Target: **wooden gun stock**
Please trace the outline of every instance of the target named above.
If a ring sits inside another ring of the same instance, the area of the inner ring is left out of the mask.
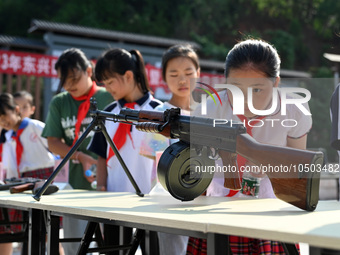
[[[11,194],[25,192],[23,191],[29,190],[33,190],[35,186],[35,183],[27,183],[23,184],[11,187],[10,188],[9,190]]]
[[[304,210],[313,211],[316,207],[318,200],[320,176],[320,172],[323,162],[323,156],[322,152],[317,152],[297,149],[286,147],[273,146],[259,143],[253,138],[247,134],[242,134],[237,137],[237,143],[236,152],[243,157],[252,162],[267,174],[272,184],[275,195],[280,199]],[[227,188],[234,189],[240,189],[240,179],[239,172],[229,172],[225,174],[225,178],[233,179],[225,182]],[[219,153],[225,165],[237,159],[231,158],[230,153]]]
[[[13,194],[17,193],[21,193],[28,190],[32,190],[32,194],[36,194],[43,185],[46,182],[44,181],[38,181],[36,182],[32,182],[26,183],[19,185],[14,186],[9,188],[10,193]],[[51,186],[50,184],[46,190],[45,189],[44,195],[47,195],[52,194],[58,191],[59,190],[58,186],[51,184]]]

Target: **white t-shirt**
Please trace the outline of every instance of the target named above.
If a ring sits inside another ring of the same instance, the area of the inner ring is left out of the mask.
[[[312,124],[312,119],[310,115],[305,115],[295,104],[287,104],[286,115],[281,115],[281,100],[278,100],[277,107],[273,114],[269,115],[262,119],[262,121],[257,124],[252,124],[250,121],[250,125],[259,125],[259,127],[252,127],[252,135],[259,143],[281,146],[287,146],[287,138],[299,138],[307,134],[311,128]],[[233,115],[232,106],[229,99],[226,90],[219,92],[222,101],[222,105],[215,105],[214,100],[207,100],[207,117],[217,119],[221,119],[236,122],[242,122],[237,115]],[[224,196],[229,194],[229,190],[223,187],[224,180],[223,173],[215,174],[215,175],[213,180],[207,191],[207,195],[214,196]],[[270,181],[268,177],[261,178],[259,194],[258,195],[259,198],[270,198],[275,197]],[[300,97],[295,94],[287,95],[288,100],[289,99]],[[196,110],[194,115],[200,115],[201,108],[199,106]],[[221,165],[221,160],[217,160],[216,163]],[[305,109],[309,109],[308,105],[304,104]],[[239,191],[238,196],[243,196]]]
[[[54,157],[52,153],[48,150],[47,139],[42,137],[41,134],[45,125],[42,121],[26,118],[22,120],[22,125],[26,126],[23,131],[19,138],[23,147],[23,151],[19,168],[21,174],[25,172],[54,166]],[[5,133],[6,141],[3,145],[3,152],[2,156],[4,169],[6,169],[7,173],[7,178],[15,177],[19,177],[17,172],[16,153],[16,142],[12,137],[14,130],[10,130]]]

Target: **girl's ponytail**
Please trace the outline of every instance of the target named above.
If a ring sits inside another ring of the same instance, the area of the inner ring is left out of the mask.
[[[144,94],[150,90],[149,84],[145,68],[145,66],[143,58],[141,54],[138,50],[131,50],[130,52],[133,59],[133,55],[135,57],[136,67],[134,74],[136,79],[137,83],[139,83],[141,87],[140,88],[143,93]]]
[[[150,89],[145,69],[144,61],[141,53],[137,50],[126,51],[125,49],[115,48],[107,51],[99,58],[96,64],[95,71],[95,76],[99,82],[108,79],[116,74],[123,75],[129,70],[133,72],[134,79],[137,83],[140,90],[143,94],[147,93]]]

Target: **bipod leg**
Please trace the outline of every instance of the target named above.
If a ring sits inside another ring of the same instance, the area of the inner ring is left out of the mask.
[[[93,130],[98,123],[98,119],[94,119],[90,124],[85,131],[77,141],[67,154],[60,163],[56,169],[55,169],[47,180],[37,193],[33,197],[35,200],[40,201],[41,195],[43,195],[46,190],[51,183],[55,178],[60,171],[73,154],[79,147],[85,139],[89,133]]]
[[[101,130],[107,141],[112,149],[124,170],[131,183],[136,191],[136,193],[138,196],[143,197],[144,195],[139,188],[136,182],[130,172],[124,161],[121,156],[117,148],[112,140],[109,135],[103,122],[102,122],[100,123],[99,123]]]

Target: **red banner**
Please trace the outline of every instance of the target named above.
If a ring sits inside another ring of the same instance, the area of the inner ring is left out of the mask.
[[[59,57],[50,56],[41,54],[37,54],[24,52],[8,51],[0,50],[0,73],[34,76],[53,78],[57,78],[57,73],[54,68],[55,63]],[[167,92],[169,92],[167,86],[163,81],[161,73],[161,69],[147,63],[146,68],[147,74],[151,88],[155,91],[155,89],[159,88],[163,88]],[[224,83],[224,79],[223,75],[219,75],[207,73],[201,73],[201,81],[210,84],[220,84]]]
[[[58,57],[49,56],[47,55],[22,52],[8,51],[0,50],[0,73],[4,73],[22,75],[45,77],[57,77],[57,74],[54,68],[54,65],[58,58]]]

